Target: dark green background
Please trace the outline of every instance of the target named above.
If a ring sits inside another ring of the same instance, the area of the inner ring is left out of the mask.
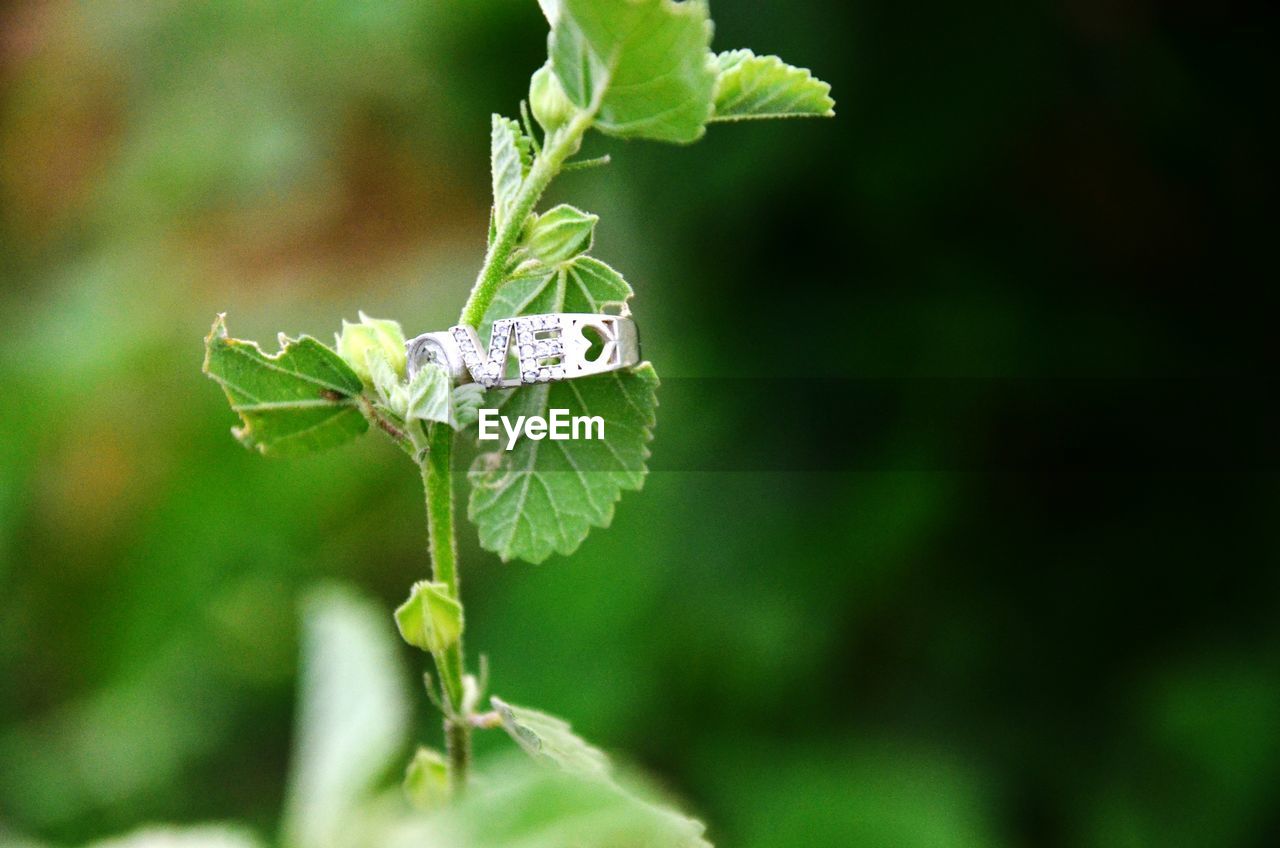
[[[279,813],[290,743],[298,597],[323,577],[351,582],[392,610],[427,567],[418,478],[397,452],[378,438],[311,460],[269,462],[237,446],[223,395],[199,374],[200,341],[216,311],[227,310],[233,335],[270,340],[278,330],[328,336],[359,308],[419,331],[451,324],[480,260],[487,217],[488,113],[512,113],[545,49],[545,26],[533,1],[181,3],[0,3],[0,824],[64,844],[159,820],[245,819],[269,834]],[[831,458],[829,471],[656,472],[572,558],[504,566],[461,531],[470,649],[490,655],[495,692],[571,718],[584,736],[630,756],[687,801],[722,846],[1011,846],[1266,845],[1280,829],[1280,648],[1275,473],[1164,461],[1083,471],[1053,460],[1074,433],[1022,432],[984,416],[933,452],[926,437],[860,443],[856,427],[796,446],[780,422],[807,414],[802,397],[779,408],[717,392],[697,404],[684,392],[661,412],[654,458],[743,451]],[[615,163],[561,179],[551,194],[601,214],[596,252],[633,282],[648,355],[666,378],[793,373],[793,362],[760,342],[784,326],[840,405],[841,378],[884,378],[901,387],[905,410],[934,377],[954,387],[979,378],[1203,378],[1264,372],[1274,353],[1275,13],[1231,3],[995,2],[939,5],[726,1],[714,4],[718,49],[747,46],[808,66],[834,85],[836,120],[715,127],[693,148],[593,140]],[[1011,438],[1031,446],[1020,463],[983,462]],[[438,734],[424,701],[420,735]]]

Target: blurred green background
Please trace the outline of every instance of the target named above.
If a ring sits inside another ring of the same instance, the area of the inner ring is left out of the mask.
[[[324,578],[356,586],[390,612],[427,568],[418,477],[397,452],[377,437],[315,459],[268,462],[237,445],[223,394],[200,375],[201,341],[215,312],[227,310],[233,335],[270,341],[278,330],[327,338],[360,308],[419,331],[452,323],[481,258],[487,219],[489,112],[512,113],[545,53],[545,25],[533,0],[226,3],[54,0],[0,3],[0,826],[56,844],[72,844],[156,821],[241,820],[270,835],[283,802],[295,704],[299,598]],[[914,441],[837,439],[798,446],[810,455],[857,453],[862,471],[656,472],[572,558],[504,566],[462,532],[470,650],[490,656],[494,692],[569,717],[584,736],[628,756],[686,802],[722,846],[1091,846],[1272,845],[1280,832],[1280,591],[1275,474],[981,469],[996,432],[968,426],[961,473]],[[632,281],[648,354],[665,379],[732,374],[770,327],[824,322],[810,341],[822,375],[900,380],[907,410],[914,378],[1163,377],[1257,372],[1274,352],[1274,267],[1275,11],[1230,4],[979,2],[938,9],[891,3],[720,2],[715,47],[774,52],[833,83],[837,120],[715,127],[693,148],[592,141],[614,164],[561,178],[551,195],[601,214],[596,252]],[[687,392],[661,410],[653,457],[780,449],[801,409],[746,407],[723,391],[692,403]],[[415,702],[419,739],[437,740],[437,721],[423,697]]]

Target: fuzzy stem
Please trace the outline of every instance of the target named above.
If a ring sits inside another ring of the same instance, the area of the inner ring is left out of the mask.
[[[451,467],[453,432],[446,424],[433,424],[428,437],[428,449],[421,466],[425,492],[430,554],[434,581],[443,585],[451,597],[460,600],[455,532],[454,505]],[[465,666],[462,640],[461,636],[450,648],[435,657],[445,701],[445,731],[450,767],[450,779],[455,793],[461,793],[465,787],[470,759],[470,726],[465,714],[463,675]]]
[[[477,328],[505,279],[507,265],[518,244],[526,220],[552,180],[562,169],[567,158],[578,150],[583,136],[592,123],[598,103],[590,109],[580,112],[567,124],[547,137],[520,189],[511,213],[490,245],[475,284],[461,313],[460,322]],[[434,581],[445,585],[449,593],[462,604],[459,592],[451,467],[454,432],[446,424],[433,424],[430,430],[426,455],[421,466],[425,491]],[[444,693],[446,707],[445,730],[451,786],[456,797],[465,790],[470,761],[472,724],[463,686],[465,663],[462,642],[461,637],[449,650],[435,657]]]
[[[594,120],[595,109],[578,111],[569,123],[547,136],[543,150],[536,158],[517,195],[512,210],[488,250],[483,264],[460,318],[460,323],[477,327],[504,281],[507,263],[518,243],[527,218],[552,180],[562,169],[567,158],[578,150],[583,136]]]

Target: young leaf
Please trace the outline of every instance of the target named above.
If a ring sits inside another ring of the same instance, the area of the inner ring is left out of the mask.
[[[569,554],[578,547],[593,526],[607,527],[622,491],[640,489],[647,471],[648,446],[656,420],[658,378],[651,365],[643,363],[636,368],[582,379],[525,386],[508,394],[499,404],[501,414],[509,417],[537,415],[546,417],[550,409],[567,409],[570,416],[600,416],[604,421],[604,439],[558,441],[521,439],[510,452],[493,442],[480,442],[487,449],[477,457],[468,476],[472,484],[468,515],[478,528],[481,545],[499,554],[504,561],[517,558],[538,564],[554,552]],[[486,315],[483,334],[497,317],[544,312],[601,312],[606,305],[625,302],[632,290],[615,270],[594,258],[580,257],[550,272],[508,281]]]
[[[433,363],[425,363],[415,374],[406,387],[406,410],[403,418],[407,421],[415,420],[450,423],[454,420],[454,411],[452,401],[452,382],[447,371],[442,367]]]
[[[396,375],[403,376],[406,364],[405,337],[399,323],[393,320],[373,319],[359,311],[360,323],[354,324],[343,320],[342,333],[335,335],[336,351],[362,379],[366,385],[372,385],[373,381],[368,360],[370,356],[382,356]]]
[[[568,99],[581,110],[599,104],[594,127],[613,136],[683,143],[700,138],[711,115],[715,70],[709,51],[711,25],[705,0],[560,0],[548,15],[553,24],[548,46],[552,67]]]
[[[240,415],[243,425],[232,432],[242,443],[266,455],[279,456],[301,455],[339,445],[367,431],[368,425],[355,400],[363,388],[362,380],[339,355],[308,335],[295,340],[281,337],[282,350],[268,356],[254,342],[228,338],[224,315],[218,315],[205,342],[204,372],[222,386],[232,408]]]
[[[776,56],[756,56],[750,49],[741,49],[720,53],[716,58],[718,73],[715,89],[713,121],[726,121],[794,117],[830,117],[834,115],[834,102],[830,96],[830,85],[812,76],[809,70],[788,65]]]
[[[491,169],[494,206],[493,227],[498,230],[505,224],[529,167],[531,156],[530,141],[524,134],[518,122],[496,114],[492,115],[491,143]]]
[[[434,654],[444,652],[457,641],[462,631],[462,608],[458,601],[449,595],[443,584],[419,581],[412,588],[410,598],[395,611],[396,623],[404,640],[411,645]]]
[[[501,719],[503,728],[519,746],[535,759],[553,764],[572,774],[592,778],[605,778],[609,774],[610,764],[606,755],[577,736],[567,722],[559,718],[536,710],[510,705],[495,696],[489,700]]]
[[[453,390],[448,372],[442,367],[433,363],[424,363],[407,382],[400,379],[382,356],[374,354],[367,358],[372,381],[380,401],[379,406],[405,423],[414,421],[441,422],[460,430],[475,422],[478,406],[483,402],[483,389],[470,383]]]
[[[369,381],[377,393],[381,406],[403,419],[407,408],[407,392],[406,387],[385,357],[376,351],[371,355],[364,356],[365,370],[369,376]]]
[[[592,244],[594,228],[599,219],[597,215],[587,213],[567,204],[561,204],[538,216],[531,225],[523,244],[525,252],[532,258],[545,265],[555,265],[569,260],[589,250]]]
[[[453,427],[457,430],[463,430],[475,424],[478,417],[478,410],[485,404],[485,392],[483,387],[475,383],[467,383],[455,388],[452,393],[452,400],[454,416]]]

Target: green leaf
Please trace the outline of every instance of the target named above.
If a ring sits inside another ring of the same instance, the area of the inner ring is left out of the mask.
[[[407,388],[384,356],[376,353],[364,357],[366,370],[369,375],[369,380],[377,393],[381,406],[403,419],[407,408]]]
[[[834,102],[830,96],[830,85],[812,76],[809,70],[788,65],[775,55],[757,56],[747,48],[720,53],[715,59],[719,73],[716,82],[713,121],[729,121],[793,117],[834,117]]]
[[[483,318],[477,331],[487,341],[493,320],[523,314],[536,314],[560,311],[599,313],[622,308],[633,295],[631,287],[616,269],[593,257],[579,256],[572,262],[553,269],[542,268],[518,275],[504,283]]]
[[[266,455],[282,456],[302,455],[339,445],[367,431],[368,425],[355,400],[363,388],[362,380],[341,357],[312,337],[289,339],[281,335],[281,351],[267,356],[256,343],[227,337],[224,315],[218,315],[205,342],[204,372],[222,386],[232,408],[241,416],[242,426],[232,430],[238,440]]]
[[[479,408],[485,404],[485,390],[481,385],[474,383],[467,383],[455,388],[452,393],[452,400],[454,415],[453,425],[455,429],[462,430],[474,425],[477,421]]]
[[[531,142],[516,121],[494,114],[492,118],[491,141],[491,170],[494,207],[493,230],[501,229],[510,214],[531,161]]]
[[[403,785],[403,789],[411,804],[418,810],[429,811],[439,809],[445,805],[451,796],[447,762],[441,753],[430,748],[419,747],[406,769]]]
[[[712,111],[715,70],[709,51],[711,28],[707,4],[701,0],[560,0],[547,14],[553,25],[548,45],[552,66],[568,99],[584,111],[599,103],[594,127],[613,136],[688,143],[701,137]]]
[[[410,597],[395,612],[395,619],[403,639],[409,644],[434,654],[441,653],[457,642],[462,630],[462,608],[458,601],[450,595],[444,584],[419,581],[412,588]]]
[[[590,778],[606,778],[610,771],[610,764],[606,755],[577,736],[566,721],[536,710],[507,704],[495,696],[489,700],[501,719],[503,728],[520,747],[534,759],[554,765],[570,773]]]
[[[454,419],[452,399],[452,381],[446,369],[434,363],[425,363],[415,374],[406,387],[406,408],[403,417],[405,421],[416,420],[449,423]]]
[[[566,204],[561,204],[536,217],[530,226],[523,243],[524,251],[532,258],[545,265],[555,265],[569,260],[589,250],[592,245],[594,229],[599,217]]]
[[[507,560],[518,558],[538,564],[554,552],[570,554],[580,545],[592,527],[607,527],[623,491],[640,489],[647,471],[648,446],[656,420],[658,378],[651,365],[642,363],[634,369],[575,380],[525,386],[498,397],[502,416],[548,415],[549,408],[568,409],[571,416],[600,416],[605,420],[604,440],[520,440],[512,451],[505,451],[505,443],[479,442],[482,449],[469,472],[471,487],[468,515],[477,526],[481,545]],[[487,313],[481,331],[486,338],[494,318],[549,312],[603,312],[606,306],[625,303],[632,290],[617,272],[595,258],[580,257],[547,273],[513,279],[502,288]]]
[[[517,762],[498,762],[461,800],[416,829],[406,828],[398,841],[383,844],[388,848],[418,848],[427,844],[435,848],[640,848],[709,848],[702,823],[646,799],[645,795],[612,782],[583,778],[560,771]]]
[[[375,354],[367,358],[380,407],[404,422],[421,421],[446,423],[460,430],[476,421],[478,407],[483,403],[483,389],[475,384],[466,384],[454,390],[448,371],[434,363],[423,363],[409,381],[400,380],[383,357]]]
[[[304,604],[299,702],[283,828],[285,845],[330,848],[345,846],[349,829],[376,798],[384,777],[401,755],[410,724],[410,696],[391,628],[382,607],[341,587],[331,584],[309,593]]]

